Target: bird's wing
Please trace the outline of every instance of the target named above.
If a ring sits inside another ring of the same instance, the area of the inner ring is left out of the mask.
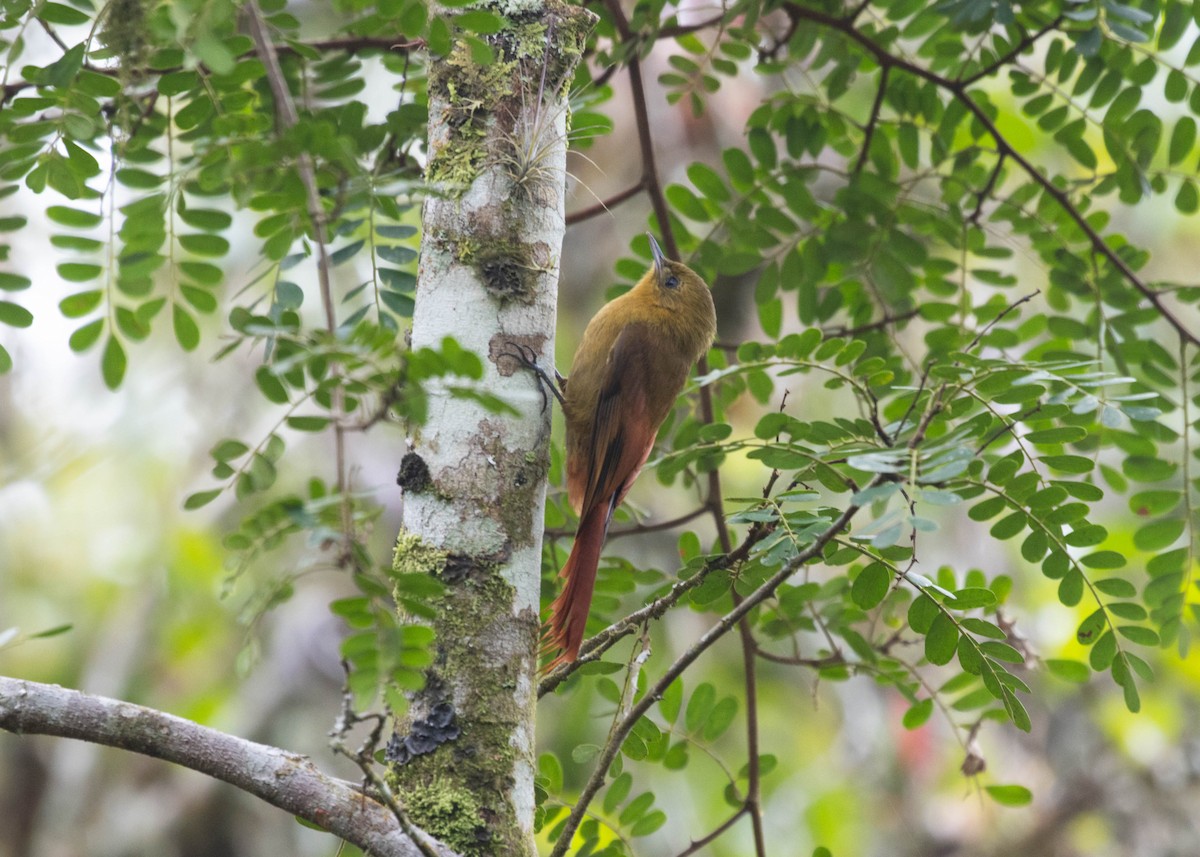
[[[606,362],[593,421],[592,443],[584,473],[588,475],[582,508],[585,512],[600,504],[613,508],[620,502],[637,476],[649,455],[659,426],[670,403],[654,402],[650,389],[657,368],[654,356],[662,346],[655,341],[648,325],[628,324],[617,337]]]

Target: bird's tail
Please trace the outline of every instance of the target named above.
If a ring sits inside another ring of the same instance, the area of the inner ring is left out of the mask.
[[[612,510],[612,504],[598,503],[586,512],[579,525],[571,552],[559,575],[566,581],[563,589],[551,606],[549,624],[544,637],[544,651],[560,650],[558,656],[544,668],[547,672],[562,664],[576,660],[584,634],[600,556]]]

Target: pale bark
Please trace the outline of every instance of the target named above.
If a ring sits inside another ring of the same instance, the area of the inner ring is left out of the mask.
[[[427,688],[413,702],[410,724],[438,706],[452,705],[462,732],[430,753],[407,758],[393,769],[399,790],[410,795],[428,791],[427,802],[456,807],[457,824],[463,813],[477,813],[477,853],[533,854],[534,717],[541,555],[550,411],[533,375],[504,353],[523,348],[547,369],[552,365],[559,258],[565,226],[567,89],[593,16],[576,7],[539,3],[507,9],[509,27],[487,39],[497,54],[494,64],[479,66],[461,45],[448,57],[433,63],[430,72],[430,178],[445,194],[427,198],[412,334],[412,348],[439,347],[446,336],[485,359],[485,376],[479,387],[515,407],[520,415],[496,414],[443,388],[431,388],[428,420],[411,435],[407,470],[423,478],[406,484],[403,525],[410,538],[445,553],[445,566],[431,569],[451,588],[433,625],[437,635],[437,663],[429,670]],[[465,848],[409,802],[414,820],[461,850]]]
[[[422,850],[402,832],[394,814],[355,785],[323,774],[306,756],[239,738],[151,708],[45,684],[0,676],[0,729],[17,734],[40,734],[77,739],[110,746],[169,761],[233,785],[277,807],[302,818],[378,857],[420,857]],[[427,839],[426,846],[442,857],[453,857],[454,851]]]

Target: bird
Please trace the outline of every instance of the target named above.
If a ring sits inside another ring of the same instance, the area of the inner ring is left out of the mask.
[[[654,264],[632,289],[603,306],[587,325],[563,388],[562,407],[565,415],[568,499],[580,518],[572,550],[559,575],[566,583],[552,604],[544,638],[544,650],[559,653],[545,668],[546,672],[577,659],[584,633],[602,547],[614,511],[625,497],[650,455],[657,433],[687,381],[693,365],[708,351],[716,332],[716,313],[710,290],[702,277],[682,263],[667,259],[653,236],[649,236]]]

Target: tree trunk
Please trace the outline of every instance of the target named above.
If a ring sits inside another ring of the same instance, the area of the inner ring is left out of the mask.
[[[463,854],[533,854],[535,674],[539,624],[540,560],[551,413],[531,374],[505,353],[524,347],[548,368],[552,360],[559,256],[564,230],[567,95],[593,15],[581,9],[553,3],[506,10],[507,26],[487,39],[495,60],[483,64],[461,39],[447,57],[431,62],[429,81],[429,179],[444,195],[427,198],[411,345],[439,347],[446,336],[483,358],[486,372],[479,388],[518,408],[519,416],[491,412],[472,399],[455,397],[447,386],[431,387],[428,420],[412,432],[400,479],[405,491],[402,534],[397,547],[397,569],[432,572],[447,586],[435,619],[436,659],[390,745],[394,785],[415,823]]]

